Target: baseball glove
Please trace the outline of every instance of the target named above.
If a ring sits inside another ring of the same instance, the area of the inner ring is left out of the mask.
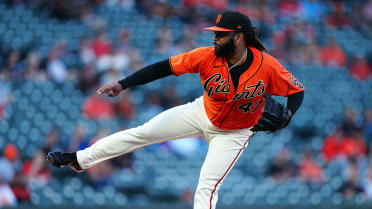
[[[273,99],[269,94],[264,94],[265,100],[265,104],[261,118],[259,119],[257,124],[255,124],[251,130],[256,132],[259,131],[263,131],[274,132],[287,126],[289,123],[291,119],[291,112],[280,103]]]

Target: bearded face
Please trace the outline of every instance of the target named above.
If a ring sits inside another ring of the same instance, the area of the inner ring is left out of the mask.
[[[214,42],[215,47],[215,51],[214,51],[216,56],[219,57],[226,57],[230,55],[234,52],[236,47],[234,43],[234,39],[233,36],[231,36],[228,41],[223,44],[216,44],[218,43]]]

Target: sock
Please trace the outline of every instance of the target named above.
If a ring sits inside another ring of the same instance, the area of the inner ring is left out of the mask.
[[[77,156],[76,157],[76,152],[67,152],[63,153],[64,157],[65,158],[68,160],[70,160],[78,165]]]

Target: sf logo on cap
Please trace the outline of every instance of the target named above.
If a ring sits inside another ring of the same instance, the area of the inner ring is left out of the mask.
[[[219,14],[216,20],[216,24],[218,24],[221,20],[222,16],[223,15]]]

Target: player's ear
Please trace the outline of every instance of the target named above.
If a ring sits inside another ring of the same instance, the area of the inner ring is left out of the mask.
[[[242,34],[241,33],[237,33],[234,37],[234,41],[236,44],[240,44],[238,43],[240,42],[242,38]]]
[[[234,33],[234,38],[233,36],[234,40],[234,43],[237,44],[239,43],[238,33]]]

